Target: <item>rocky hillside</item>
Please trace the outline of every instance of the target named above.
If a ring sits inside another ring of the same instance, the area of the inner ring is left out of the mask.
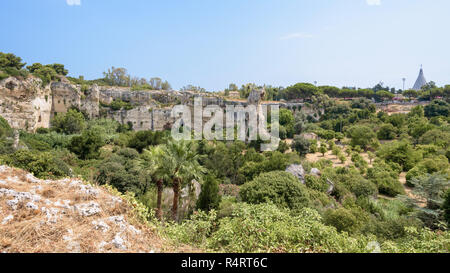
[[[0,252],[7,253],[25,252],[29,253],[54,252],[91,252],[143,252],[147,253],[162,252],[183,252],[183,249],[173,249],[168,242],[158,236],[145,224],[139,219],[128,201],[114,194],[109,193],[106,189],[89,185],[77,179],[65,179],[57,181],[37,179],[32,175],[23,171],[5,166],[0,166]]]

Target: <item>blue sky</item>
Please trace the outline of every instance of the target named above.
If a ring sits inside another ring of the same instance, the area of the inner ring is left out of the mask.
[[[450,10],[450,1],[445,0],[163,0],[2,0],[0,23],[0,51],[16,53],[27,62],[64,63],[72,76],[84,75],[88,79],[101,77],[103,71],[112,66],[127,68],[130,74],[147,78],[158,76],[169,81],[175,89],[188,84],[199,85],[211,91],[221,90],[233,82],[239,85],[249,82],[279,86],[286,86],[299,82],[316,82],[320,85],[371,87],[381,81],[390,86],[402,87],[402,78],[407,77],[407,87],[412,87],[418,74],[419,66],[423,64],[427,80],[434,80],[439,85],[450,84],[450,42],[448,14]]]

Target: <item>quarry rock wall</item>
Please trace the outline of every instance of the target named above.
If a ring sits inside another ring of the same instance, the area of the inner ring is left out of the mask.
[[[133,91],[128,88],[116,87],[104,87],[93,85],[88,88],[73,84],[63,78],[58,82],[54,82],[44,87],[40,79],[32,77],[22,80],[11,77],[0,81],[0,116],[6,119],[13,128],[34,132],[39,128],[49,128],[53,117],[58,114],[65,113],[72,108],[78,109],[84,113],[90,118],[98,118],[102,117],[114,119],[122,124],[132,124],[134,130],[159,130],[170,129],[176,119],[171,116],[172,106],[182,104],[190,107],[193,121],[194,98],[200,96],[202,100],[203,107],[210,105],[217,105],[224,109],[229,105],[245,107],[250,103],[260,102],[261,95],[255,91],[249,102],[234,100],[227,100],[221,97],[202,93],[170,91]],[[109,105],[116,100],[121,100],[131,105],[126,109],[115,110]],[[295,105],[288,103],[277,103],[282,107],[291,108]],[[210,118],[204,118],[205,123]]]

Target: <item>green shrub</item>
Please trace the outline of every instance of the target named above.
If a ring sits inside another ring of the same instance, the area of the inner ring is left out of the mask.
[[[70,168],[60,159],[55,157],[52,153],[48,152],[44,152],[40,153],[35,151],[21,150],[14,153],[3,157],[3,161],[8,165],[26,170],[34,174],[36,177],[44,179],[53,178],[59,178],[69,176],[71,173]]]
[[[385,124],[381,126],[377,133],[377,138],[380,140],[393,140],[397,136],[395,127],[392,124],[388,123],[390,124]]]
[[[52,129],[59,133],[69,134],[76,134],[81,132],[86,126],[85,119],[84,115],[80,112],[75,110],[70,109],[67,113],[56,115],[52,121]]]
[[[351,211],[345,208],[340,208],[336,209],[331,209],[327,210],[324,214],[324,222],[326,225],[333,226],[340,232],[345,231],[345,232],[354,233],[360,228],[360,223],[359,225],[358,220],[351,212]]]
[[[259,162],[248,161],[240,168],[239,172],[245,179],[245,181],[250,181],[260,174],[265,172],[278,171],[285,170],[290,163],[289,156],[288,154],[282,154],[276,151],[276,152],[267,153],[263,160]]]
[[[435,173],[446,174],[450,175],[450,165],[448,160],[446,156],[440,155],[442,156],[437,156],[425,159],[418,164],[407,173],[406,178],[408,186],[412,187],[414,186],[411,182],[413,179],[422,176],[426,174],[431,174]]]
[[[206,240],[210,237],[216,225],[217,215],[216,211],[212,210],[209,213],[201,211],[196,212],[192,215],[190,220],[185,221],[180,224],[166,224],[163,231],[169,238],[171,238],[177,242],[184,244],[204,245],[208,242]]]
[[[347,134],[350,139],[351,137],[351,144],[353,147],[358,146],[360,146],[365,149],[372,143],[376,136],[373,130],[374,129],[372,129],[366,126],[356,125],[351,127],[347,130]]]
[[[379,193],[389,196],[394,197],[400,194],[405,194],[403,186],[399,181],[399,173],[391,169],[389,165],[384,162],[376,162],[373,168],[368,169],[367,175],[367,179],[376,185],[377,185]]]
[[[306,155],[310,150],[310,148],[311,142],[303,137],[299,136],[295,136],[295,137],[292,143],[292,150],[294,150],[296,151],[302,156]]]
[[[68,148],[72,152],[78,155],[82,159],[96,159],[99,155],[99,150],[105,143],[101,136],[96,130],[85,130],[81,136],[76,136],[72,138]]]
[[[250,204],[239,204],[234,211],[232,217],[227,217],[220,220],[217,231],[214,232],[208,242],[208,246],[215,250],[223,252],[236,252],[240,253],[257,252],[255,253],[280,252],[300,253],[309,252],[368,252],[366,247],[370,239],[365,237],[351,238],[346,234],[339,234],[334,227],[325,226],[319,214],[315,210],[304,208],[295,216],[291,215],[288,210],[279,208],[272,204],[248,205]]]
[[[323,172],[322,176],[330,179],[335,185],[335,189],[333,194],[340,200],[345,199],[350,193],[357,197],[369,197],[374,196],[378,193],[376,185],[366,179],[354,168],[328,168]]]
[[[217,180],[212,176],[210,175],[205,178],[204,184],[202,186],[202,190],[199,197],[197,201],[197,209],[205,211],[209,211],[213,209],[217,210],[221,201],[221,197],[219,194],[219,184]]]
[[[326,182],[326,180],[322,178],[314,176],[315,175],[306,175],[305,178],[305,184],[308,188],[322,192],[326,192],[328,190],[329,186]]]
[[[433,100],[432,102],[424,107],[425,116],[428,118],[436,117],[437,116],[441,116],[448,117],[450,114],[450,105],[448,102],[441,100]]]
[[[108,184],[113,186],[121,192],[125,192],[129,191],[138,194],[139,196],[147,192],[152,182],[152,178],[146,176],[144,171],[139,166],[139,155],[136,150],[128,148],[123,148],[112,154],[99,163],[97,175],[95,177],[95,181],[101,185]]]
[[[164,132],[158,132],[160,131],[155,132],[151,131],[140,131],[135,133],[133,137],[129,140],[128,147],[136,149],[141,154],[143,150],[149,146],[155,146],[161,144],[163,144],[165,140],[164,141],[165,136]]]
[[[275,172],[264,173],[255,178],[254,180],[245,184],[241,187],[240,194],[244,202],[256,204],[271,202],[281,207],[285,207],[293,209],[299,209],[303,207],[307,207],[310,203],[309,194],[307,188],[297,180],[298,179],[291,174],[283,171],[273,171]]]
[[[377,156],[383,159],[388,163],[392,162],[398,164],[402,167],[404,171],[408,171],[414,167],[416,163],[422,159],[422,154],[414,149],[411,144],[406,141],[396,141],[382,145],[377,152]]]
[[[13,131],[9,124],[4,118],[0,116],[0,138],[4,136],[9,136],[11,135]]]

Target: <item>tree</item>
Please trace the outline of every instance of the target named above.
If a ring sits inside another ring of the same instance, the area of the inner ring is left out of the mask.
[[[374,164],[373,168],[368,169],[367,174],[367,179],[376,185],[377,185],[379,192],[388,196],[393,197],[397,196],[399,194],[404,194],[405,192],[403,186],[399,181],[398,176],[399,178],[399,173],[391,168],[390,166],[383,161],[381,161]]]
[[[29,71],[30,73],[34,73],[44,67],[43,66],[41,63],[35,63],[31,65],[26,67]]]
[[[172,210],[173,221],[178,221],[178,201],[180,197],[180,190],[184,183],[186,183],[193,179],[199,180],[205,170],[199,163],[200,156],[196,152],[196,147],[194,147],[194,142],[180,141],[171,140],[164,146],[165,162],[168,169],[168,174],[171,179],[174,194]]]
[[[305,114],[303,112],[299,111],[297,112],[296,113],[294,119],[294,133],[297,134],[302,134],[304,131],[307,123],[307,119]]]
[[[171,91],[172,89],[172,87],[168,81],[165,81],[161,83],[161,88],[162,90]]]
[[[158,146],[155,146],[145,150],[141,156],[141,160],[140,163],[142,167],[146,174],[156,181],[157,191],[157,204],[156,215],[157,219],[162,220],[162,194],[165,181],[169,180],[168,171],[167,166],[165,161],[164,148],[163,144]]]
[[[73,137],[69,145],[69,150],[74,153],[78,155],[82,159],[96,159],[99,155],[99,150],[105,143],[97,130],[90,129],[83,131],[82,135]]]
[[[99,165],[98,172],[94,180],[101,185],[106,184],[114,186],[118,190],[123,193],[128,192],[132,192],[140,196],[144,194],[148,191],[148,187],[150,183],[150,179],[142,174],[143,169],[139,163],[139,155],[136,150],[128,148],[123,148],[103,160]]]
[[[379,91],[375,93],[375,100],[379,101],[383,101],[387,100],[392,99],[396,96],[390,92],[386,91]]]
[[[298,152],[301,156],[305,156],[310,150],[310,145],[311,145],[310,141],[301,136],[295,136],[293,141],[292,144],[292,149]]]
[[[430,103],[431,104],[426,105],[424,109],[425,113],[425,116],[428,118],[439,116],[449,117],[450,113],[450,104],[444,101],[440,100],[435,100]]]
[[[377,138],[380,140],[392,140],[397,136],[395,127],[391,124],[389,123],[381,126],[377,133]]]
[[[420,137],[419,142],[421,144],[429,145],[431,144],[447,149],[450,145],[450,132],[443,131],[438,129],[434,129],[427,132]]]
[[[323,157],[325,156],[325,153],[327,153],[328,149],[327,150],[326,144],[322,143],[319,149],[320,153],[322,153]]]
[[[164,132],[156,131],[155,132],[151,131],[139,131],[134,134],[134,135],[129,141],[127,146],[135,149],[140,153],[142,153],[144,149],[150,146],[154,146],[162,144],[165,142],[165,137]]]
[[[392,124],[393,126],[397,128],[401,128],[405,123],[406,121],[407,115],[403,114],[394,114],[388,117],[388,122]]]
[[[55,63],[56,64],[47,65],[52,68],[53,68],[54,71],[59,75],[66,76],[68,73],[68,71],[63,64],[59,64]]]
[[[213,209],[217,209],[218,208],[221,201],[221,197],[219,194],[219,184],[217,180],[211,175],[207,175],[205,179],[204,183],[202,186],[202,190],[200,194],[199,198],[197,202],[197,209],[199,209],[205,211],[209,211]]]
[[[7,68],[12,68],[17,70],[21,70],[26,64],[27,63],[23,63],[21,58],[11,53],[6,53],[0,52],[0,70]]]
[[[353,147],[357,146],[361,146],[362,148],[367,149],[368,145],[373,142],[376,136],[373,130],[367,126],[355,125],[348,129],[347,133],[349,138],[351,138],[351,144]]]
[[[56,80],[58,75],[54,69],[52,67],[48,66],[44,66],[34,71],[33,74],[34,75],[38,77],[42,80],[42,85],[45,86],[49,84],[52,81]]]
[[[415,90],[407,90],[403,92],[403,94],[406,98],[407,97],[411,99],[412,98],[416,98],[418,96],[418,92]]]
[[[416,117],[412,119],[411,119],[409,123],[408,130],[409,135],[413,137],[414,139],[414,144],[418,144],[419,138],[427,132],[431,130],[434,126],[430,124],[426,118],[420,118]]]
[[[154,90],[161,90],[162,88],[162,79],[157,77],[154,77],[150,79],[149,84],[153,91]]]
[[[112,68],[108,69],[108,71],[103,73],[105,82],[111,86],[129,86],[131,81],[131,76],[127,73],[127,69],[123,68],[116,68],[113,66]]]
[[[399,164],[403,169],[404,171],[408,171],[415,166],[415,164],[421,160],[422,156],[420,152],[415,151],[410,143],[406,141],[394,141],[394,142],[383,145],[381,147],[377,152],[377,156],[385,160],[389,163],[391,162]]]
[[[442,208],[444,212],[444,217],[448,224],[450,224],[450,189],[447,191],[445,195],[445,200],[443,205]]]
[[[344,154],[342,154],[342,153],[338,155],[338,158],[342,164],[345,164],[347,160],[347,159]]]
[[[450,180],[445,176],[439,174],[435,174],[431,175],[427,174],[426,175],[413,179],[411,183],[415,186],[413,189],[413,194],[418,198],[408,198],[411,203],[414,204],[416,209],[420,211],[419,218],[428,226],[432,228],[439,228],[439,222],[445,217],[444,213],[441,209],[445,203],[445,194],[448,190],[450,186]],[[421,200],[426,200],[426,207],[421,209],[420,204]]]
[[[205,91],[207,90],[199,86],[189,85],[183,87],[179,90],[182,91],[191,91],[197,93],[207,92]]]
[[[56,132],[70,135],[71,134],[76,134],[81,132],[86,126],[84,115],[80,112],[73,109],[69,109],[67,113],[63,114],[56,115],[52,121],[52,127]]]
[[[291,100],[300,99],[310,99],[314,96],[320,93],[319,89],[314,85],[309,83],[298,83],[293,86],[288,87],[285,92],[287,97],[287,99]]]
[[[422,105],[418,105],[418,106],[413,107],[408,115],[410,117],[416,117],[421,118],[425,116],[424,111],[424,107]]]

